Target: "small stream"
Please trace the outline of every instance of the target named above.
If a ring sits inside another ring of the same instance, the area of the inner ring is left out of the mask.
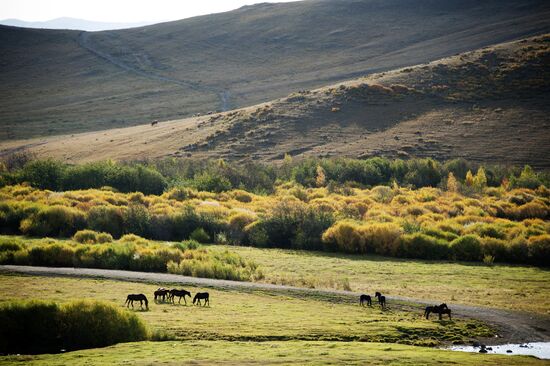
[[[550,359],[550,342],[531,342],[533,343],[513,344],[508,344],[493,346],[487,346],[484,348],[487,352],[479,352],[483,349],[482,347],[466,346],[453,346],[445,349],[457,351],[470,352],[494,354],[517,355],[530,355],[542,359]]]

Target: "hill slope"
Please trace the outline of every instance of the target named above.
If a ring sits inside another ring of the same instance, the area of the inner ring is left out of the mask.
[[[0,140],[5,140],[135,125],[155,119],[166,120],[214,110],[224,110],[253,104],[283,96],[294,90],[316,87],[376,72],[429,61],[485,46],[550,31],[550,3],[542,0],[491,0],[480,2],[472,0],[418,0],[312,0],[290,3],[253,5],[228,12],[132,29],[89,33],[76,31],[35,30],[0,26],[0,126]]]
[[[219,157],[235,160],[251,159],[265,161],[281,159],[286,152],[296,156],[338,156],[361,157],[380,155],[395,157],[419,156],[440,159],[459,157],[498,164],[530,164],[539,168],[550,168],[550,157],[547,153],[550,140],[550,67],[550,34],[485,48],[420,65],[377,74],[314,90],[303,90],[271,102],[224,113],[160,123],[156,126],[147,125],[67,136],[0,143],[0,155],[23,149],[72,161],[86,161],[109,158],[132,159],[172,156],[208,158]]]

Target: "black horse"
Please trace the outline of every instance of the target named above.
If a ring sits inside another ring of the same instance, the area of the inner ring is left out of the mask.
[[[199,293],[201,292],[197,293],[193,299],[193,303],[194,305],[196,301],[199,304],[197,305],[201,305],[201,300],[205,300],[203,307],[204,306],[209,305],[209,293],[207,292]]]
[[[360,295],[360,306],[365,306],[364,303],[366,302],[368,306],[372,306],[372,300],[370,295],[369,295],[364,294]]]
[[[134,301],[140,301],[140,308],[144,307],[143,306],[143,301],[145,304],[146,309],[148,309],[148,302],[147,297],[143,294],[129,294],[125,302],[125,305],[134,307],[133,304]]]
[[[385,307],[386,303],[386,298],[380,292],[376,292],[375,295],[375,296],[378,300],[378,302],[382,308]]]
[[[429,317],[430,313],[435,313],[439,314],[439,320],[442,320],[442,315],[446,313],[449,317],[450,320],[451,318],[451,311],[445,303],[442,304],[433,306],[429,306],[425,308],[425,310],[424,314],[427,320]]]
[[[183,289],[182,290],[174,289],[173,289],[169,291],[169,300],[171,300],[173,304],[174,303],[174,299],[176,296],[180,298],[179,299],[178,303],[181,303],[182,296],[183,298],[186,306],[187,304],[185,296],[189,296],[191,299],[191,294],[190,292]]]
[[[155,303],[157,300],[162,300],[162,302],[165,302],[167,296],[169,299],[170,295],[170,291],[168,289],[162,288],[158,288],[154,293],[154,299]]]

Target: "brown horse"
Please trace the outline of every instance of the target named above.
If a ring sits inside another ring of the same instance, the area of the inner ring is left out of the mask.
[[[125,302],[125,305],[134,307],[133,304],[134,301],[140,301],[140,308],[144,307],[143,306],[143,301],[145,304],[146,309],[148,309],[148,302],[147,297],[143,294],[129,294]]]
[[[179,299],[178,303],[181,303],[181,298],[183,297],[185,304],[186,305],[187,305],[185,296],[189,296],[191,299],[191,294],[190,292],[183,289],[181,290],[175,289],[173,289],[169,291],[169,295],[168,297],[171,302],[174,303],[174,297],[179,297]]]
[[[366,302],[368,306],[372,306],[372,300],[370,295],[368,295],[362,294],[360,297],[360,306],[365,306],[364,303]]]
[[[201,300],[205,300],[203,307],[204,306],[209,305],[209,293],[207,292],[199,293],[201,292],[197,293],[193,299],[193,303],[194,305],[196,301],[199,304],[197,305],[201,305]]]
[[[425,310],[424,314],[427,320],[429,317],[430,313],[435,313],[439,314],[439,320],[442,320],[442,315],[446,313],[449,317],[450,320],[451,318],[451,311],[445,303],[441,303],[443,304],[433,306],[429,306],[425,308]]]
[[[167,295],[169,299],[170,293],[171,292],[167,289],[163,288],[158,288],[154,293],[154,299],[155,303],[157,300],[162,300],[162,302],[165,302]]]
[[[384,308],[386,304],[386,300],[385,296],[383,296],[380,292],[376,292],[375,295],[375,296],[378,300],[379,303],[382,308]]]

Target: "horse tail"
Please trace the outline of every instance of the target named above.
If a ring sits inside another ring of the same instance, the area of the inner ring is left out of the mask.
[[[146,308],[148,308],[148,300],[146,296],[144,296],[144,300]]]

